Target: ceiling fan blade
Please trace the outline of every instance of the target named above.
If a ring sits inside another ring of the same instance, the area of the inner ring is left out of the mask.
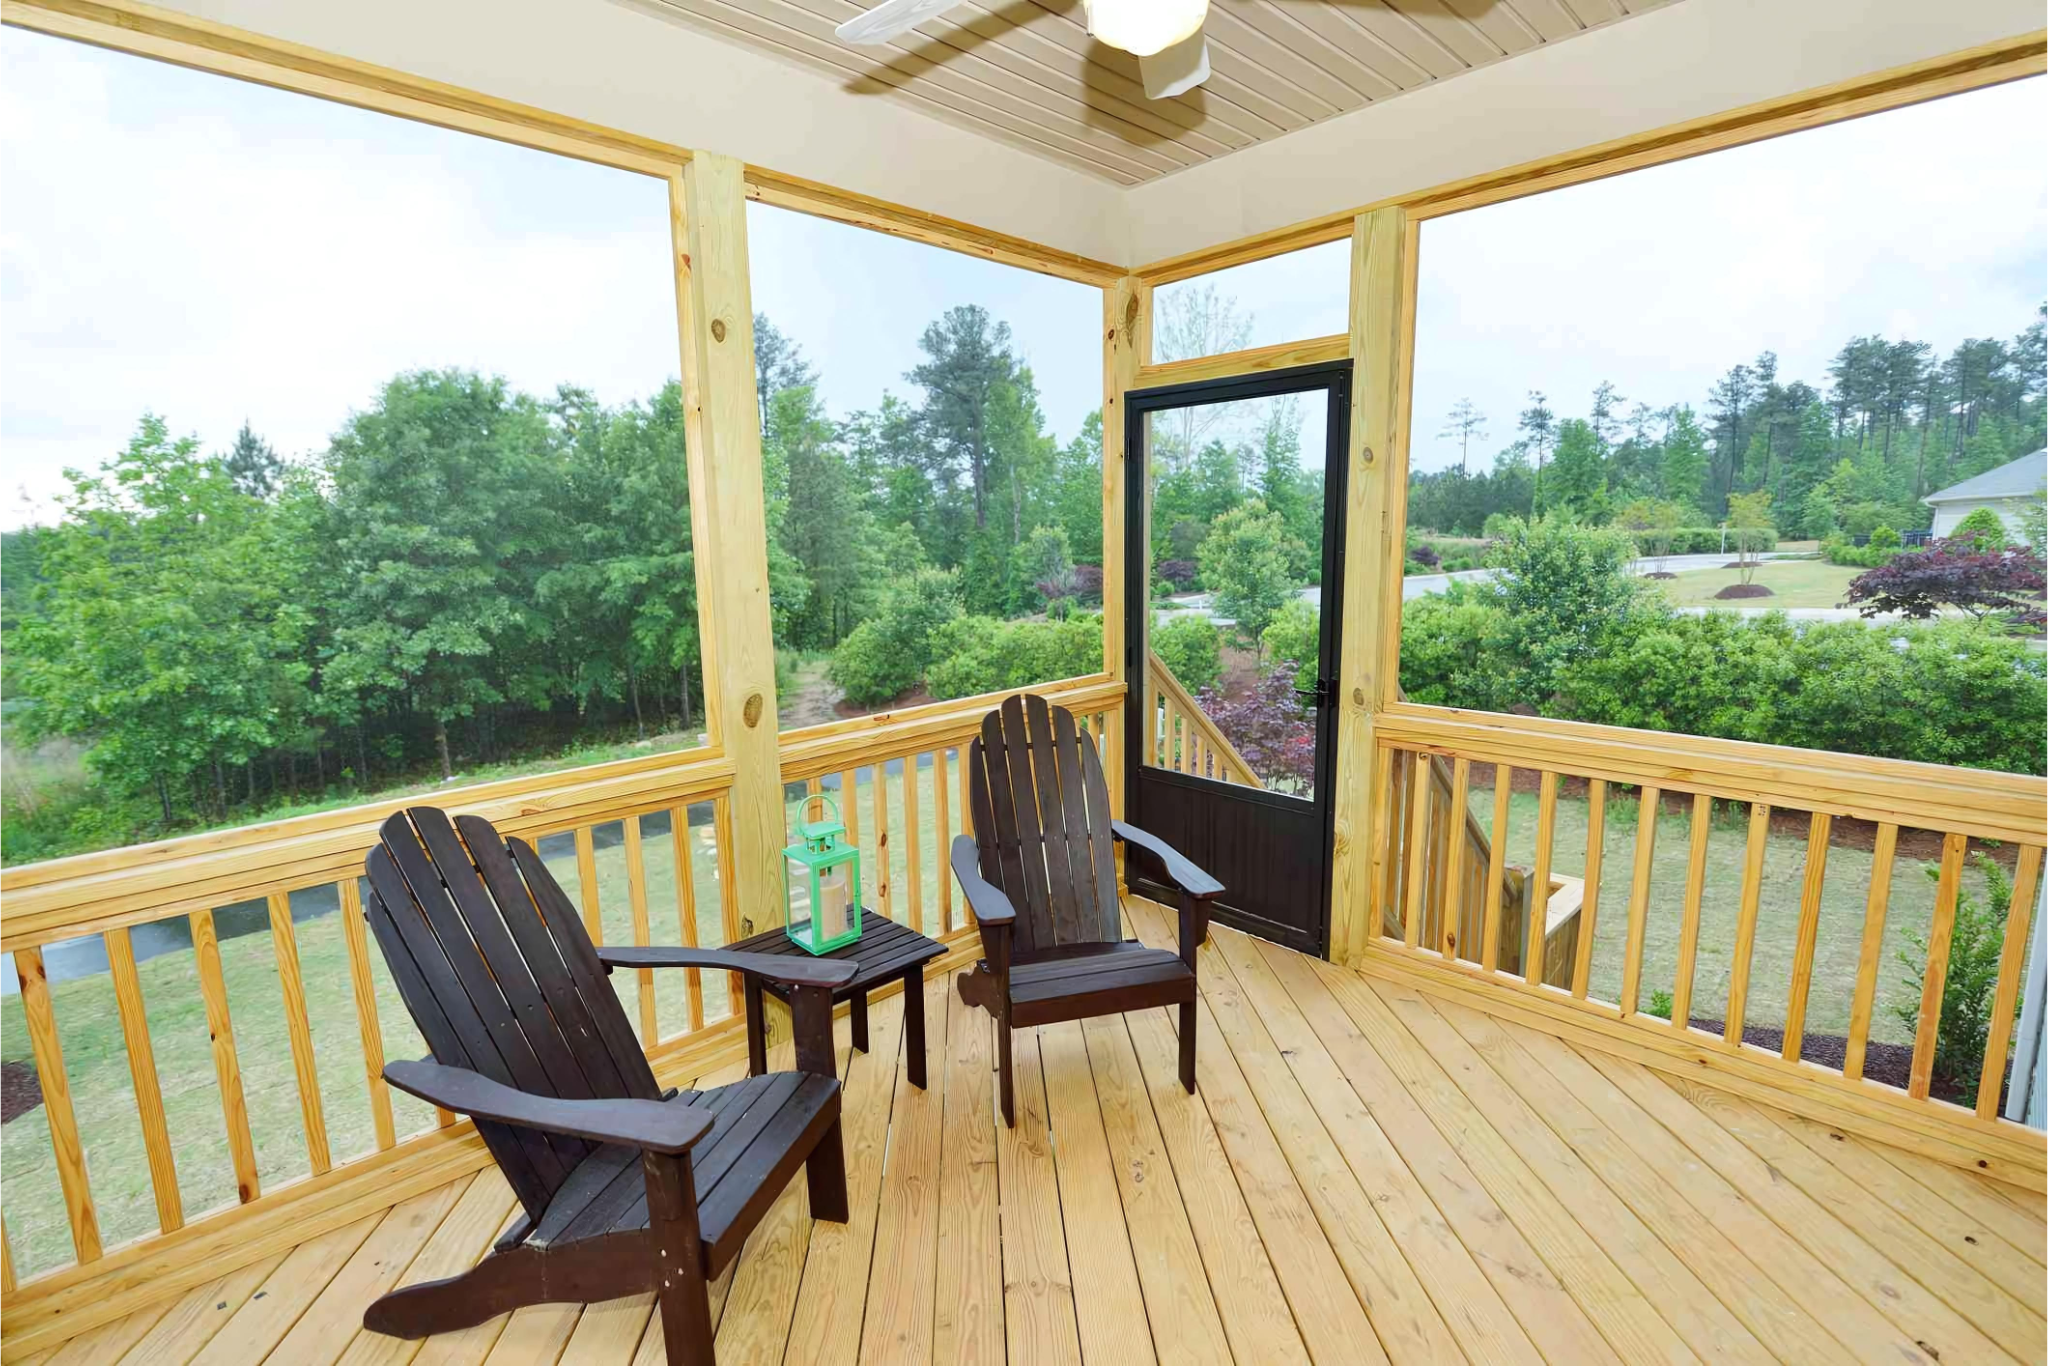
[[[838,25],[834,32],[841,41],[855,45],[876,45],[888,42],[928,19],[953,7],[959,0],[885,0],[865,13]]]
[[[1140,72],[1147,97],[1155,100],[1172,98],[1200,85],[1208,79],[1210,71],[1205,34],[1199,29],[1187,38],[1152,55],[1139,58]]]

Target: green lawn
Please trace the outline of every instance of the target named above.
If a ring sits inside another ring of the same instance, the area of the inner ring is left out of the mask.
[[[53,1006],[104,1243],[111,1246],[156,1229],[155,1209],[111,980],[102,972],[53,985]],[[232,1170],[193,954],[188,947],[145,960],[138,966],[187,1220],[234,1199]],[[260,1178],[266,1189],[310,1170],[270,934],[264,928],[221,943],[222,961]],[[371,1151],[374,1138],[341,919],[332,913],[298,921],[296,928],[330,1149],[336,1162]],[[6,1226],[17,1271],[25,1277],[70,1262],[72,1253],[44,1110],[39,1106],[0,1128],[0,1162],[6,1177]],[[666,814],[643,818],[643,860],[653,942],[674,944],[680,937],[672,839]],[[711,806],[694,806],[689,825],[700,944],[724,942]],[[598,827],[599,904],[606,942],[631,943],[632,921],[621,826]],[[426,1052],[371,940],[371,953],[386,1059],[419,1057]],[[937,933],[941,858],[933,836],[932,768],[919,769],[920,858],[926,928]],[[890,776],[891,894],[896,917],[908,917],[901,772]],[[689,1023],[686,976],[654,973],[658,1023],[663,1038],[681,1033]],[[868,901],[878,909],[872,770],[863,770],[857,793]],[[31,1057],[18,994],[0,999],[0,1057],[17,1062]],[[569,838],[545,840],[541,851],[560,883],[580,904],[580,886]],[[431,1126],[431,1108],[395,1092],[391,1093],[400,1136]],[[727,1012],[726,978],[704,973],[704,1017],[715,1021]],[[613,978],[630,1020],[639,1027],[637,981],[624,973]],[[329,908],[337,903],[331,886],[304,894]],[[956,766],[950,768],[953,831],[958,831]],[[955,920],[966,914],[955,897]]]
[[[1836,845],[1828,851],[1814,973],[1805,1029],[1812,1034],[1845,1034],[1857,970],[1872,859],[1868,850]],[[1767,846],[1746,1021],[1758,1025],[1783,1024],[1806,860],[1805,836],[1774,832]],[[1693,1019],[1720,1019],[1725,1011],[1747,832],[1748,810],[1717,808],[1710,828],[1692,1009]],[[1898,955],[1912,951],[1913,936],[1924,935],[1931,917],[1934,885],[1924,870],[1933,865],[1901,854],[1894,866],[1877,998],[1870,1035],[1872,1041],[1909,1043],[1912,1031],[1893,1012],[1897,1005],[1917,1006],[1918,992]],[[1658,815],[1640,1001],[1673,985],[1689,851],[1692,812],[1666,806]],[[1619,995],[1639,804],[1631,795],[1608,798],[1590,994],[1611,1001]],[[1582,876],[1587,840],[1587,801],[1559,798],[1552,867],[1559,875]],[[1512,799],[1507,855],[1511,863],[1533,865],[1538,797],[1518,792]],[[1472,808],[1483,828],[1491,828],[1491,790],[1473,795]],[[1965,889],[1981,896],[1981,877],[1972,866],[1965,873]]]
[[[1794,608],[1836,607],[1844,601],[1850,581],[1864,571],[1819,561],[1764,561],[1756,568],[1753,583],[1770,588],[1773,596],[1730,600],[1718,600],[1714,594],[1741,579],[1737,569],[1708,569],[1679,573],[1675,579],[1652,581],[1675,607]]]

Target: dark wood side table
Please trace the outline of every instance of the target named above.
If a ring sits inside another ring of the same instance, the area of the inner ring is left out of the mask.
[[[853,1047],[868,1052],[867,994],[872,988],[897,979],[903,982],[908,1075],[915,1087],[926,1088],[926,1042],[923,991],[925,964],[946,952],[944,945],[865,908],[860,938],[819,958],[857,963],[858,971],[852,982],[834,992],[833,1002],[848,1001]],[[763,1075],[767,1071],[763,990],[788,1005],[788,988],[750,974],[745,978],[745,1006],[750,1076]],[[729,945],[732,950],[774,955],[813,956],[791,940],[780,926]]]

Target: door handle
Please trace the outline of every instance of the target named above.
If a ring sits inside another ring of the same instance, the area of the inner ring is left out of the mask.
[[[1306,700],[1309,705],[1319,707],[1328,702],[1335,692],[1335,679],[1318,677],[1310,687],[1296,687],[1295,692]]]

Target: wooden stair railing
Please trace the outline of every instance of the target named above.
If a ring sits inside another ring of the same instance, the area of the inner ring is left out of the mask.
[[[1162,769],[1262,788],[1263,781],[1156,652],[1148,652],[1147,714],[1155,719],[1152,762]]]

